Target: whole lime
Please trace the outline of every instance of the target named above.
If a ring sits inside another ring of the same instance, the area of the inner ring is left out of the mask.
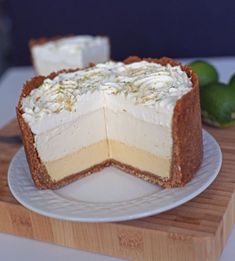
[[[235,89],[235,72],[231,77],[229,81],[229,85],[234,87]]]
[[[192,62],[190,65],[193,71],[198,75],[199,79],[199,83],[200,87],[203,87],[208,84],[213,82],[217,82],[219,78],[218,73],[215,67],[209,63],[205,61],[202,61],[199,60]]]
[[[203,121],[213,126],[224,128],[232,125],[235,123],[235,92],[231,86],[220,83],[210,83],[202,88],[200,93],[202,117]]]

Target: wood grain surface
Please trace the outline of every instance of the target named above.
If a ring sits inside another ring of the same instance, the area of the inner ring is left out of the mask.
[[[217,129],[205,127],[216,139],[219,143],[221,147],[223,155],[223,163],[222,168],[218,176],[211,186],[198,196],[192,200],[174,209],[158,215],[131,221],[115,223],[83,223],[62,221],[42,216],[31,211],[20,205],[14,198],[9,190],[7,182],[7,171],[11,159],[21,145],[19,142],[19,129],[15,120],[0,130],[0,231],[25,237],[49,242],[66,246],[125,258],[132,260],[184,261],[188,260],[195,261],[211,261],[218,260],[235,220],[235,127],[224,129]]]

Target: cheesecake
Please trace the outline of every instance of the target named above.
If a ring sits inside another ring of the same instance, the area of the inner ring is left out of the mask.
[[[47,77],[39,76],[33,78],[24,85],[22,91],[16,111],[18,120],[22,135],[25,151],[33,180],[38,188],[58,188],[112,165],[128,173],[147,181],[165,187],[179,187],[187,183],[195,174],[201,163],[203,154],[198,79],[190,67],[181,65],[169,58],[151,59],[142,59],[138,57],[130,57],[122,62],[109,62],[97,64],[82,70],[64,70],[60,72],[51,74]]]
[[[80,68],[84,68],[88,66],[92,63],[100,63],[108,61],[110,58],[110,46],[108,37],[96,36],[82,35],[77,36],[55,37],[48,38],[33,39],[29,42],[29,46],[31,54],[32,60],[36,73],[40,75],[47,75],[54,71],[58,71],[63,69]]]

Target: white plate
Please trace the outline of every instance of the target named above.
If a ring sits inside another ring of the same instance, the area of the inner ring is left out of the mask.
[[[220,147],[212,136],[203,130],[204,158],[200,168],[192,180],[182,188],[168,189],[164,189],[156,185],[153,185],[133,176],[127,174],[115,168],[111,167],[105,169],[100,172],[77,181],[63,188],[55,190],[40,190],[36,189],[31,178],[23,147],[18,151],[11,162],[8,173],[8,183],[11,191],[15,198],[24,206],[34,211],[43,215],[64,220],[90,222],[122,221],[144,217],[160,213],[178,206],[188,201],[196,196],[207,188],[211,184],[218,174],[222,163],[222,157]]]

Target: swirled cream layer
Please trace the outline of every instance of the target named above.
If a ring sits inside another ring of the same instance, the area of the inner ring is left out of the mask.
[[[140,119],[163,125],[171,126],[171,120],[175,103],[179,99],[193,87],[191,81],[187,76],[185,72],[181,70],[180,66],[173,66],[169,65],[163,66],[159,64],[142,61],[126,65],[120,62],[118,63],[110,62],[97,65],[91,68],[71,73],[63,73],[52,79],[46,79],[41,86],[31,91],[29,95],[23,99],[22,108],[24,112],[23,116],[31,127],[34,133],[39,133],[44,131],[49,128],[52,128],[99,108],[109,108],[115,111],[120,110],[125,110]]]

